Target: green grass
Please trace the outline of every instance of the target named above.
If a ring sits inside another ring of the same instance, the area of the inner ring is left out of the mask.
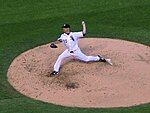
[[[7,81],[7,70],[9,66],[13,59],[21,53],[29,49],[49,42],[54,40],[58,37],[61,32],[60,26],[65,22],[72,24],[72,30],[80,30],[80,23],[83,19],[87,22],[88,32],[87,37],[102,37],[117,38],[122,39],[129,40],[147,45],[150,45],[150,0],[56,0],[58,1],[50,0],[0,0],[0,113],[64,113],[123,113],[150,113],[150,104],[147,104],[134,107],[124,108],[100,109],[93,109],[71,108],[59,106],[54,105],[30,99],[22,95],[16,91],[11,87]]]

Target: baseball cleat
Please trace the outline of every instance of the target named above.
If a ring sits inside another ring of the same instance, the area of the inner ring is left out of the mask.
[[[108,64],[113,65],[111,61],[111,59],[105,59],[107,63],[110,63]]]
[[[105,58],[99,55],[98,54],[99,60],[99,61],[104,62],[106,62]]]
[[[53,71],[50,75],[50,77],[53,77],[58,75],[59,73],[60,72]]]

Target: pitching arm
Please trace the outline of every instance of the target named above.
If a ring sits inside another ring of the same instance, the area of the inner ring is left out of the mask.
[[[86,25],[84,21],[82,21],[82,28],[83,36],[87,35],[86,34]]]

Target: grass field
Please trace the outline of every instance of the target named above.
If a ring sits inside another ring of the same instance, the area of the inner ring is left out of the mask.
[[[0,0],[0,113],[150,113],[150,104],[147,104],[134,107],[124,108],[98,109],[92,109],[72,108],[64,107],[46,103],[39,101],[33,100],[22,95],[16,91],[11,87],[7,81],[7,70],[9,66],[13,59],[21,53],[31,48],[35,47],[39,45],[45,44],[56,39],[61,32],[61,28],[62,24],[66,22],[71,24],[73,31],[80,30],[81,25],[80,24],[81,20],[85,20],[87,22],[88,32],[87,37],[102,37],[117,38],[127,40],[129,40],[147,45],[150,45],[150,0],[54,0]]]

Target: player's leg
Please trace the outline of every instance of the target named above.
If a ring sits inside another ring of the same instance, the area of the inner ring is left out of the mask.
[[[102,56],[98,55],[99,56],[87,56],[83,53],[82,53],[80,49],[76,51],[75,52],[74,56],[79,59],[85,62],[96,61],[106,62],[110,64],[111,66],[112,64],[111,59],[106,59]]]
[[[57,59],[55,64],[54,65],[54,70],[51,74],[53,75],[58,74],[61,64],[62,61],[66,58],[71,56],[68,50],[66,50],[60,55],[59,55],[58,59]]]
[[[79,49],[74,52],[74,56],[78,59],[85,62],[94,61],[99,61],[100,59],[100,57],[98,56],[87,56],[83,53],[82,53],[80,49]]]

